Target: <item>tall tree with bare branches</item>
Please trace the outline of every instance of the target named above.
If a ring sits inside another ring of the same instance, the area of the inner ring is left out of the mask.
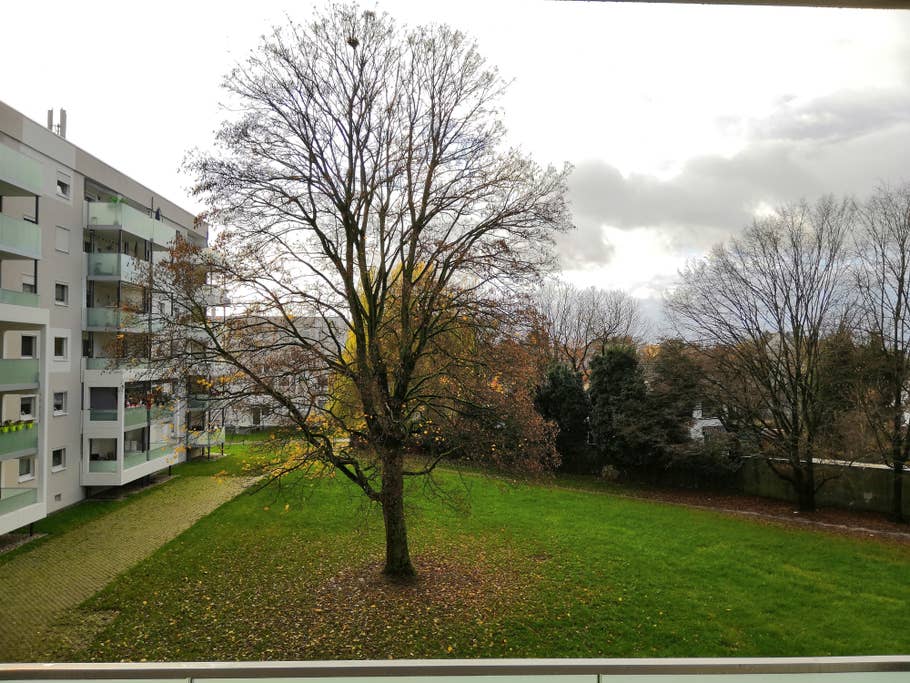
[[[536,295],[537,304],[547,336],[551,345],[554,361],[568,364],[572,371],[587,376],[591,359],[595,353],[602,352],[609,342],[634,342],[645,333],[645,324],[641,311],[635,299],[622,290],[607,290],[591,287],[583,289],[564,282],[555,282],[540,288]]]
[[[817,480],[814,466],[823,442],[825,426],[831,418],[832,402],[826,399],[828,383],[822,372],[825,365],[826,337],[845,327],[845,318],[851,313],[847,241],[854,218],[852,203],[826,198],[811,206],[805,203],[783,207],[774,215],[757,221],[741,236],[714,248],[708,257],[688,267],[682,274],[682,284],[668,300],[668,310],[680,333],[700,350],[713,370],[713,389],[730,413],[736,414],[738,428],[750,433],[776,474],[793,485],[802,510],[815,508],[815,495],[825,480]]]
[[[882,187],[859,208],[860,228],[856,233],[857,287],[861,301],[859,325],[870,353],[865,366],[866,391],[860,397],[880,458],[893,469],[892,516],[896,521],[906,521],[903,511],[903,474],[910,452],[910,436],[907,423],[907,407],[910,390],[910,184],[897,188]]]
[[[438,401],[451,406],[452,395],[438,396],[436,378],[473,360],[443,343],[452,329],[471,325],[482,331],[494,330],[510,313],[511,294],[531,284],[552,266],[552,234],[570,227],[564,196],[567,170],[542,169],[518,151],[504,148],[499,106],[505,83],[464,34],[440,24],[404,29],[387,16],[343,4],[304,24],[277,28],[225,81],[236,114],[219,128],[215,151],[192,155],[187,165],[197,178],[196,192],[209,205],[209,220],[228,226],[216,245],[221,257],[199,252],[193,264],[220,272],[235,292],[234,317],[194,321],[209,350],[195,352],[223,365],[243,384],[271,397],[310,446],[302,461],[328,464],[382,507],[386,533],[385,573],[399,577],[414,575],[405,523],[404,482],[408,476],[428,473],[433,465],[408,468],[403,448],[414,428]],[[361,415],[363,450],[346,446],[318,425],[349,431],[349,423],[333,414],[324,390],[288,392],[286,375],[313,362],[348,380],[355,389]],[[298,321],[316,320],[333,334],[305,334]],[[184,312],[198,305],[199,292],[183,286]],[[251,362],[279,350],[279,363]]]

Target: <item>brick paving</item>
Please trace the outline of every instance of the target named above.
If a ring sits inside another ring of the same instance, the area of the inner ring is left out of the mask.
[[[0,566],[0,661],[41,661],[41,655],[53,645],[47,642],[54,623],[103,588],[117,576],[142,560],[204,516],[239,493],[247,482],[239,478],[179,477],[153,490],[118,509],[58,536]]]

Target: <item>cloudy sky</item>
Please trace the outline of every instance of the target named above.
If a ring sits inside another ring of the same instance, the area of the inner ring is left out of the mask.
[[[444,21],[474,34],[486,56],[514,81],[505,104],[511,139],[544,163],[572,162],[571,198],[577,230],[559,244],[567,278],[579,283],[628,289],[651,309],[685,262],[782,202],[829,193],[863,195],[878,183],[910,180],[910,11],[680,6],[572,2],[387,0],[376,5],[407,23]],[[45,1],[4,6],[4,25],[21,31],[6,30],[0,46],[0,99],[40,122],[51,105],[69,110],[69,139],[163,194],[197,210],[184,191],[189,181],[175,173],[186,149],[209,142],[219,119],[219,78],[286,15],[305,20],[313,3],[265,0],[252,3],[164,1],[150,4]]]

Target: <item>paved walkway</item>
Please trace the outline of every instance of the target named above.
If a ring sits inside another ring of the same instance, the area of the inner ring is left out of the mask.
[[[41,653],[46,650],[45,634],[55,621],[103,588],[118,575],[135,565],[204,516],[239,493],[247,481],[239,478],[177,477],[114,511],[54,538],[0,566],[0,661],[40,661]]]

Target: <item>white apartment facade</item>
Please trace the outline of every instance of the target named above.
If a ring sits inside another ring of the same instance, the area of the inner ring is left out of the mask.
[[[148,265],[163,257],[178,234],[198,246],[207,244],[207,226],[197,224],[193,215],[67,141],[64,137],[0,102],[0,534],[23,527],[82,499],[100,487],[121,486],[185,460],[188,452],[223,442],[223,430],[213,430],[203,404],[187,396],[184,387],[168,385],[140,361],[116,359],[119,355],[147,355],[155,311],[164,310],[170,303],[147,284]]]

